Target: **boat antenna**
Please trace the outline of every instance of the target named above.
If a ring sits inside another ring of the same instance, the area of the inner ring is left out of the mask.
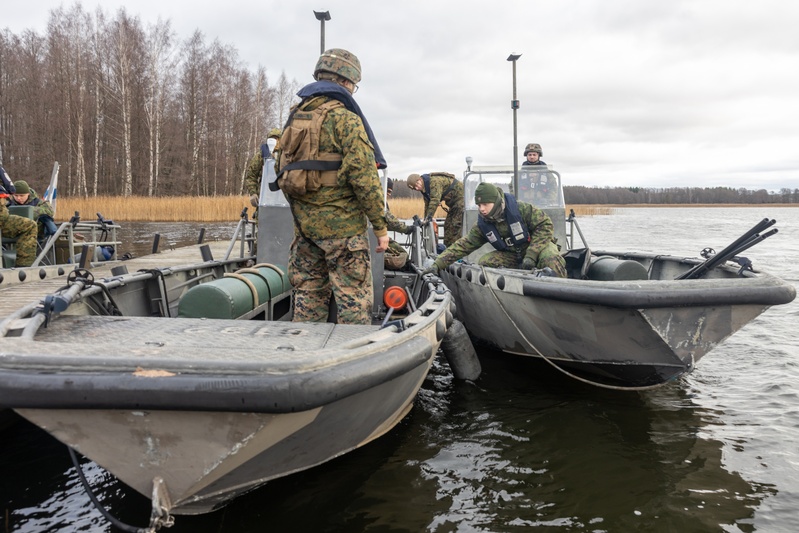
[[[522,55],[511,53],[506,60],[512,62],[513,82],[513,88],[511,104],[511,108],[513,111],[513,162],[514,166],[513,183],[513,189],[515,195],[519,189],[518,176],[518,154],[517,131],[517,111],[519,108],[519,100],[517,99],[516,86],[516,62]]]

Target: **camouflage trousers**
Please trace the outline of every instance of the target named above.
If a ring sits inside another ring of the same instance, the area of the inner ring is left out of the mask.
[[[498,268],[511,268],[516,269],[521,268],[521,261],[522,257],[518,256],[514,251],[500,250],[496,250],[486,254],[480,258],[478,263],[483,266]],[[567,277],[564,258],[561,256],[555,243],[549,243],[540,252],[536,266],[536,268],[541,269],[548,267],[552,269],[558,276],[563,278]]]
[[[13,238],[17,239],[15,244],[16,254],[16,267],[26,267],[31,265],[36,257],[36,248],[37,226],[36,222],[30,219],[24,217],[13,215],[9,215],[7,219],[0,224],[0,230],[4,238]]]
[[[463,209],[459,207],[450,207],[448,210],[444,226],[444,244],[447,248],[460,238],[463,222]]]
[[[373,290],[368,237],[365,233],[348,238],[308,240],[301,236],[296,237],[292,244],[288,270],[289,279],[294,289],[294,321],[327,322],[331,293],[335,298],[337,309],[337,324],[370,324],[373,299]]]

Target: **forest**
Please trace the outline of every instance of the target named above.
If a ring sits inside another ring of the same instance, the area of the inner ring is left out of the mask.
[[[564,196],[566,204],[610,204],[619,205],[644,204],[799,204],[799,188],[795,189],[784,188],[777,192],[771,192],[764,189],[756,190],[741,188],[719,187],[705,188],[691,187],[654,188],[632,187],[606,187],[564,186]]]
[[[270,83],[264,67],[250,72],[239,58],[236,49],[217,40],[209,43],[200,31],[181,41],[167,20],[144,26],[138,17],[130,16],[123,7],[111,17],[100,8],[89,14],[77,2],[71,7],[52,10],[44,36],[27,29],[17,36],[7,29],[0,31],[0,161],[14,179],[27,179],[43,191],[55,161],[60,162],[59,187],[61,194],[87,196],[235,195],[243,193],[243,177],[248,163],[270,130],[283,124],[300,83],[287,80],[284,72]]]

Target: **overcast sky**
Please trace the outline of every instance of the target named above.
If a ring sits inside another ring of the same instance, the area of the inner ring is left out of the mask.
[[[468,155],[476,165],[513,165],[512,63],[506,60],[511,53],[522,54],[517,63],[518,133],[519,163],[525,143],[541,143],[545,161],[562,173],[566,185],[670,187],[675,186],[726,186],[759,189],[799,188],[799,2],[788,0],[516,0],[510,1],[370,0],[249,0],[103,0],[99,5],[111,16],[122,6],[145,25],[167,18],[182,40],[199,28],[209,43],[215,39],[238,49],[240,59],[253,69],[263,65],[272,84],[282,71],[303,84],[310,82],[320,46],[320,25],[312,11],[329,11],[332,19],[325,23],[325,47],[345,48],[359,56],[364,74],[356,97],[373,128],[389,164],[389,177],[404,179],[409,173],[441,170],[461,175]],[[58,0],[5,1],[0,26],[20,35],[27,28],[43,34],[51,9],[63,4]],[[94,12],[99,2],[82,1],[83,10]]]

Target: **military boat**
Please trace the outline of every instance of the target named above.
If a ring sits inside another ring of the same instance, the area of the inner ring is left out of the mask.
[[[571,377],[602,387],[636,390],[661,386],[692,370],[704,355],[772,306],[790,303],[795,297],[794,286],[748,264],[738,254],[777,232],[773,220],[763,220],[718,254],[708,249],[702,259],[651,253],[616,252],[589,248],[573,213],[566,216],[560,173],[547,166],[522,166],[515,181],[513,167],[470,167],[464,174],[465,195],[464,234],[477,222],[478,213],[473,194],[479,182],[489,181],[544,210],[555,224],[555,234],[567,264],[568,278],[544,277],[541,272],[482,267],[478,263],[480,256],[494,249],[488,244],[439,274],[452,291],[457,304],[457,318],[463,322],[473,339],[515,356],[540,358]]]
[[[285,272],[294,223],[283,194],[262,192],[256,254],[243,237],[231,242],[222,260],[209,244],[133,259],[114,269],[76,269],[67,274],[65,286],[0,317],[0,407],[11,408],[153,501],[151,529],[170,524],[174,515],[207,513],[270,480],[312,467],[366,444],[391,430],[410,411],[415,397],[453,323],[452,296],[440,280],[418,274],[427,253],[421,227],[406,241],[407,263],[386,269],[382,255],[372,252],[375,297],[371,326],[292,322],[291,288]]]

